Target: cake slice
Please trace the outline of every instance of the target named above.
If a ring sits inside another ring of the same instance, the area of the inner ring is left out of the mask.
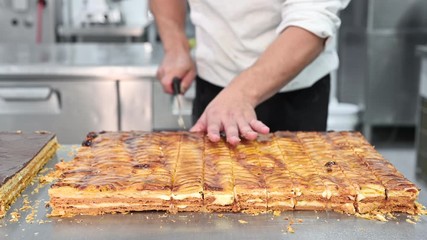
[[[285,161],[286,155],[283,155],[282,152],[277,143],[276,138],[272,133],[267,135],[261,135],[258,139],[258,149],[260,157],[259,160],[266,184],[267,198],[267,205],[268,211],[286,211],[293,210],[295,205],[294,182],[289,172],[287,163]]]
[[[336,152],[333,148],[333,144],[327,140],[325,133],[297,133],[304,147],[305,151],[310,157],[312,164],[319,176],[319,177],[325,186],[325,191],[321,194],[327,203],[326,209],[353,214],[355,213],[354,201],[357,193],[354,183],[350,182],[343,170],[341,158],[336,156]]]
[[[284,160],[293,182],[292,190],[294,194],[294,209],[299,210],[325,210],[327,207],[327,200],[323,196],[326,188],[313,163],[300,140],[295,132],[276,132],[275,134],[277,143],[284,157]]]
[[[375,175],[362,159],[354,152],[351,144],[345,134],[344,135],[340,132],[331,132],[326,136],[333,144],[335,159],[339,159],[339,165],[347,180],[352,183],[356,191],[356,196],[354,205],[358,213],[367,213],[377,211],[385,206],[386,202],[386,190],[380,179]],[[360,136],[357,141],[361,141]],[[385,164],[384,160],[381,164]]]
[[[41,169],[46,163],[55,153],[58,146],[57,140],[55,134],[43,131],[31,133],[15,132],[0,132],[0,218],[4,217],[9,207],[32,180],[33,178]]]
[[[205,138],[204,166],[203,187],[204,207],[207,212],[230,212],[235,210],[234,197],[234,184],[231,154],[226,144],[224,139],[222,139],[216,143],[211,142],[208,138]]]
[[[179,133],[181,137],[176,146],[179,151],[177,158],[176,168],[173,177],[172,199],[171,212],[182,211],[201,211],[203,204],[203,162],[204,142],[204,138],[203,134],[183,132]]]
[[[267,211],[267,197],[266,186],[259,160],[259,153],[257,148],[256,141],[250,141],[244,140],[233,149],[233,163],[234,193],[234,197],[236,201],[236,209],[250,213],[261,213]]]
[[[380,206],[381,211],[390,212],[403,212],[411,214],[414,214],[416,210],[415,202],[419,193],[417,186],[404,177],[391,163],[385,160],[383,156],[376,151],[372,145],[368,143],[364,137],[359,132],[346,132],[340,134],[344,136],[354,152],[369,169],[381,182],[385,189],[386,197],[385,205]]]
[[[114,133],[109,132],[97,134],[87,134],[91,143],[81,147],[73,161],[63,164],[56,165],[62,172],[60,179],[49,190],[51,211],[51,216],[96,215],[106,213],[157,210],[168,210],[171,202],[171,174],[174,170],[176,153],[170,154],[169,146],[176,141],[173,137],[164,136],[160,133],[152,134],[141,132],[132,132]]]

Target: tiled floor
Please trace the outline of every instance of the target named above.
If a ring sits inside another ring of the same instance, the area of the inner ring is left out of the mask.
[[[416,174],[415,175],[416,167],[416,154],[415,147],[411,146],[389,147],[384,146],[380,147],[377,147],[377,150],[397,168],[401,172],[410,180],[416,183],[421,190],[419,197],[419,202],[426,206],[427,204],[427,185],[423,182],[417,181]]]

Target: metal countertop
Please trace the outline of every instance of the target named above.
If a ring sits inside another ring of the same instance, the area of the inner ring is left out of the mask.
[[[144,29],[152,23],[152,21],[148,21],[144,24],[139,26],[129,26],[125,25],[121,26],[111,25],[99,25],[82,27],[66,26],[58,26],[58,35],[63,37],[78,36],[113,36],[136,37],[141,37],[144,33]]]
[[[75,43],[73,44],[49,44],[45,45],[25,44],[0,44],[0,81],[3,79],[32,77],[45,76],[68,76],[72,77],[85,76],[114,78],[126,76],[143,77],[155,77],[156,72],[158,65],[162,59],[163,53],[161,45],[152,45],[148,43],[108,44],[99,44]]]
[[[63,240],[72,239],[194,239],[305,239],[314,239],[318,240],[327,239],[424,239],[427,235],[427,216],[422,216],[420,221],[415,224],[406,222],[406,215],[402,214],[395,220],[387,222],[372,221],[333,212],[316,212],[306,211],[284,212],[279,216],[274,216],[270,213],[253,216],[245,214],[222,214],[224,215],[201,213],[181,213],[174,215],[158,212],[137,213],[122,215],[122,214],[95,216],[79,216],[64,219],[56,218],[47,218],[45,214],[51,211],[44,206],[48,198],[47,192],[49,184],[45,186],[37,193],[31,194],[38,184],[26,188],[24,194],[28,194],[31,206],[39,205],[34,208],[38,211],[33,224],[27,223],[25,218],[30,211],[22,212],[19,222],[10,222],[10,211],[23,207],[23,197],[18,199],[4,219],[0,219],[0,239],[59,239]],[[73,146],[65,145],[58,150],[57,155],[47,164],[46,168],[52,168],[61,159],[67,161],[71,160]],[[296,233],[288,233],[287,228],[290,221],[285,219],[292,219],[295,223],[291,225]],[[248,223],[242,223],[238,220],[246,221]],[[39,221],[48,221],[43,224]]]

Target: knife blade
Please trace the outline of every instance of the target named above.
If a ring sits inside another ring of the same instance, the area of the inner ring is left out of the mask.
[[[178,119],[177,119],[179,127],[180,127],[185,130],[186,128],[184,120],[182,114],[183,95],[181,92],[181,81],[183,80],[177,77],[174,77],[172,82],[173,92],[175,100],[178,104]]]

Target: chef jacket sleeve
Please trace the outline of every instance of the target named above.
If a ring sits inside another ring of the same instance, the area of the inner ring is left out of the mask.
[[[349,4],[350,0],[284,0],[281,7],[282,20],[276,31],[280,33],[289,26],[294,26],[302,28],[322,38],[328,38],[335,36],[338,29],[341,23],[340,19],[338,15],[340,10],[344,9]]]

